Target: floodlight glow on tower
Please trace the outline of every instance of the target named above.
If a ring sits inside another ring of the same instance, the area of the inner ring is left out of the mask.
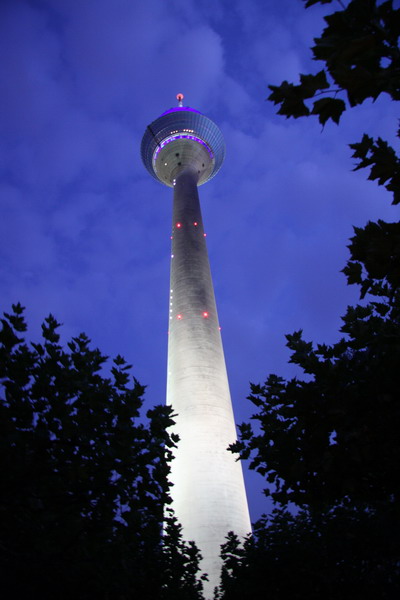
[[[221,566],[220,547],[228,532],[232,530],[241,537],[247,535],[251,529],[241,464],[226,448],[237,439],[217,312],[197,187],[212,178],[221,167],[225,154],[225,146],[222,133],[215,123],[198,111],[183,105],[183,94],[177,94],[178,106],[166,111],[148,126],[142,140],[141,149],[142,160],[150,174],[165,185],[174,188],[173,211],[171,238],[171,267],[169,301],[169,317],[167,403],[174,408],[176,425],[173,430],[180,438],[171,466],[172,506],[183,528],[183,535],[186,540],[194,540],[203,555],[202,568],[210,577],[205,586],[206,598],[211,598],[214,586],[218,585]]]

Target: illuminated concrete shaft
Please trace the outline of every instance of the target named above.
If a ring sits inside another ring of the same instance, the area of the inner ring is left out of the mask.
[[[226,448],[237,439],[212,282],[197,188],[197,173],[188,167],[176,179],[174,195],[171,272],[167,402],[172,405],[177,416],[175,430],[180,439],[175,459],[172,463],[173,507],[183,527],[184,539],[196,541],[204,558],[202,567],[210,578],[206,597],[211,597],[214,586],[218,585],[221,562],[219,558],[220,548],[228,531],[232,530],[243,536],[251,531],[241,465]]]
[[[167,401],[174,409],[176,424],[174,428],[180,439],[171,465],[172,499],[177,518],[182,525],[184,539],[195,541],[203,557],[201,568],[209,575],[209,582],[205,584],[205,596],[208,600],[219,583],[221,566],[220,547],[229,531],[245,537],[251,530],[241,465],[226,448],[237,439],[220,332],[198,194],[198,186],[208,181],[217,173],[224,159],[225,147],[222,134],[216,124],[197,110],[182,105],[182,95],[178,95],[179,106],[166,111],[148,126],[142,140],[141,153],[143,162],[150,174],[165,185],[174,188],[170,292]]]

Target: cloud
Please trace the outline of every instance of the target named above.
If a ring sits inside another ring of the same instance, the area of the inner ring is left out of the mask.
[[[0,221],[0,237],[3,241],[1,249],[2,262],[2,272],[8,277],[16,276],[20,282],[25,281],[29,282],[34,275],[47,271],[54,267],[54,256],[55,246],[54,241],[47,231],[43,220],[26,200],[18,188],[6,184],[0,186],[1,209],[2,217]]]
[[[60,47],[56,34],[48,28],[45,16],[41,11],[35,10],[24,2],[15,3],[6,0],[0,6],[0,51],[3,58],[0,64],[0,79],[6,84],[0,98],[0,131],[18,137],[33,136],[49,125],[49,117],[51,118],[55,105],[64,102],[57,86],[56,78],[60,68]]]

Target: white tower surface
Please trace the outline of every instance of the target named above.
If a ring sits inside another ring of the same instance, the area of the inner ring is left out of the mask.
[[[152,175],[167,186],[174,188],[169,316],[167,402],[174,410],[176,424],[173,429],[180,439],[171,466],[172,506],[183,529],[184,539],[195,541],[203,557],[201,567],[210,579],[205,585],[205,598],[211,598],[215,586],[219,585],[221,565],[220,547],[229,531],[245,537],[251,530],[247,501],[241,465],[227,448],[237,438],[219,324],[198,194],[198,187],[216,174],[224,159],[225,149],[222,135],[218,127],[209,119],[194,109],[182,106],[183,95],[178,94],[179,106],[167,111],[149,125],[143,137],[141,151],[144,164]]]

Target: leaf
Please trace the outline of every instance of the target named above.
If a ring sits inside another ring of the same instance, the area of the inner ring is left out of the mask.
[[[354,150],[352,157],[357,158],[364,160],[373,147],[374,142],[372,138],[366,134],[363,135],[361,142],[352,144],[348,146]],[[361,168],[361,166],[357,166],[354,170]]]
[[[334,121],[338,125],[342,114],[346,110],[345,104],[343,100],[329,97],[327,98],[323,98],[318,100],[313,103],[313,109],[311,114],[317,114],[319,118],[319,122],[323,125],[330,119]]]
[[[361,284],[362,280],[361,276],[362,274],[362,267],[360,263],[352,261],[348,261],[347,265],[342,271],[346,276],[348,285],[357,284]]]
[[[275,104],[281,104],[278,114],[285,115],[287,118],[292,117],[296,118],[308,115],[310,112],[303,100],[303,96],[299,90],[299,86],[295,86],[285,81],[279,86],[270,85],[271,95],[267,98]]]
[[[308,74],[309,75],[300,74],[300,81],[301,83],[298,89],[301,90],[301,94],[304,99],[313,97],[315,93],[321,90],[329,88],[329,84],[327,80],[325,71],[321,69],[316,75]]]
[[[400,201],[400,160],[395,151],[389,144],[380,137],[375,140],[364,134],[361,142],[349,145],[354,151],[352,157],[360,160],[353,170],[356,171],[362,168],[366,168],[370,167],[369,180],[378,180],[378,185],[384,185],[388,191],[393,191],[393,199],[392,204],[398,204]]]

